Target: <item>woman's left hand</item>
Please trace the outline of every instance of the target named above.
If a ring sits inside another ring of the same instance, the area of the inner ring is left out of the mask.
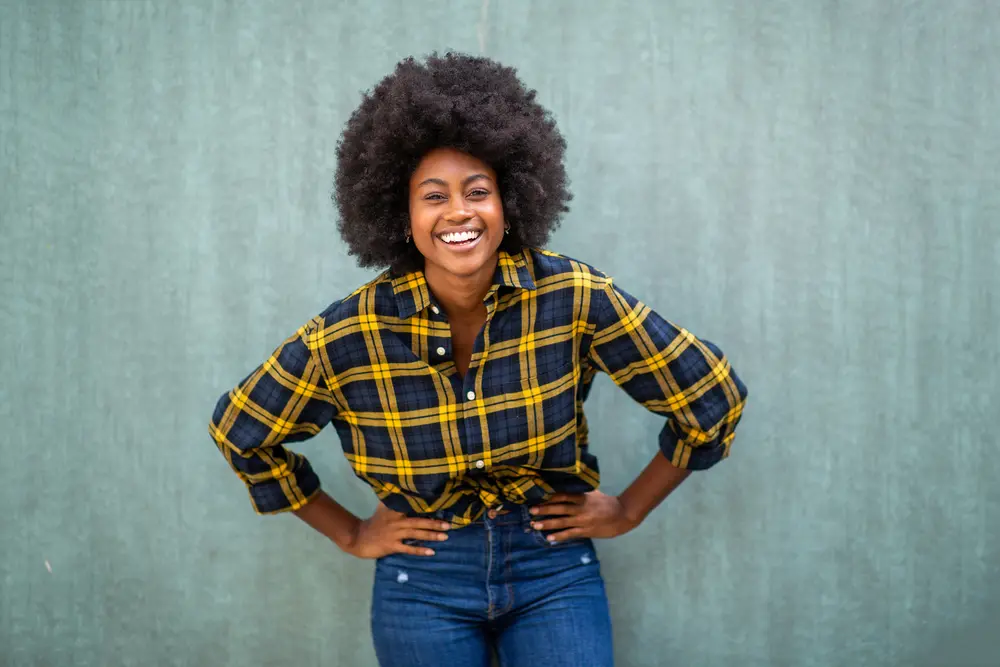
[[[583,494],[556,494],[545,503],[534,507],[530,511],[533,516],[532,525],[536,530],[559,531],[549,536],[549,541],[556,542],[576,538],[611,538],[624,534],[637,526],[638,522],[629,516],[618,497],[605,494],[598,490]]]

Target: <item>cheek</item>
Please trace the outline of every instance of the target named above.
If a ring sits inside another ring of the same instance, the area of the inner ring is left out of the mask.
[[[481,209],[480,214],[487,223],[503,226],[504,222],[504,215],[502,202],[498,196],[485,203],[485,206]]]
[[[409,213],[409,223],[415,237],[422,231],[429,229],[433,224],[433,217],[428,215],[427,211],[424,207],[418,206],[411,206]]]

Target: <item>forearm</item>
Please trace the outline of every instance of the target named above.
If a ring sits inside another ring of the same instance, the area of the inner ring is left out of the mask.
[[[358,528],[361,520],[335,501],[331,496],[320,490],[308,503],[293,513],[300,519],[335,543],[341,550],[349,551],[357,535]]]
[[[631,521],[637,525],[689,476],[692,471],[674,466],[663,456],[662,452],[657,452],[653,459],[618,498]]]

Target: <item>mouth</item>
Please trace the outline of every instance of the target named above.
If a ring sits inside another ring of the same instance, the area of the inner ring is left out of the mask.
[[[462,250],[469,249],[475,246],[483,236],[484,230],[478,229],[464,229],[460,230],[455,230],[436,235],[436,238],[451,249],[458,250]]]

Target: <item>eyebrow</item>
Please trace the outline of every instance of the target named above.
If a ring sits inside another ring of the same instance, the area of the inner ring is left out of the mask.
[[[465,178],[462,182],[463,187],[466,186],[471,182],[480,179],[484,179],[492,181],[488,175],[483,173],[476,173]],[[425,180],[418,184],[417,188],[430,184],[435,184],[443,187],[447,187],[447,183],[441,179],[432,177]]]

